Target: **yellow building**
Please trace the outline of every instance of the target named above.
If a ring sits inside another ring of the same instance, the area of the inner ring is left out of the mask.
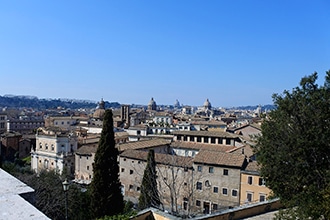
[[[251,161],[253,162],[249,162],[249,163],[245,169],[241,171],[241,178],[240,203],[241,205],[246,204],[266,201],[271,192],[271,190],[265,186],[265,182],[263,178],[260,177],[258,169],[258,165],[256,161]]]

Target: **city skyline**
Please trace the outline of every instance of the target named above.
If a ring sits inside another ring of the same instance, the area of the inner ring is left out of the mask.
[[[272,104],[272,94],[282,92],[298,86],[301,78],[316,71],[319,75],[319,82],[323,83],[325,72],[330,69],[330,31],[327,27],[330,22],[330,3],[326,1],[279,1],[275,2],[253,1],[187,1],[81,1],[33,1],[23,2],[13,1],[0,3],[0,75],[3,81],[0,90],[0,96],[8,94],[37,96],[39,98],[62,98],[99,101],[102,97],[105,101],[127,104],[147,104],[152,96],[158,104],[173,105],[176,99],[183,105],[201,106],[208,97],[213,106],[225,107]]]

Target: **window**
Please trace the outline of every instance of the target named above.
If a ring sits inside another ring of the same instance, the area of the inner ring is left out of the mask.
[[[48,169],[49,165],[49,164],[48,160],[44,160],[44,168],[47,169]]]
[[[211,137],[211,143],[214,144],[216,143],[216,141],[215,137]]]
[[[202,190],[202,182],[197,182],[196,187],[197,190]]]
[[[182,140],[182,136],[180,135],[178,135],[177,138],[178,141],[181,141]]]
[[[208,139],[210,139],[208,137],[204,137],[204,142],[202,143],[208,143]]]
[[[251,193],[247,193],[247,201],[250,202],[251,202],[253,198],[253,194]]]
[[[87,156],[86,159],[87,160],[90,158]]]
[[[228,169],[224,169],[223,171],[223,175],[228,175]]]
[[[209,167],[209,173],[214,173],[214,167]]]
[[[123,168],[121,168],[121,172],[124,172],[126,170]]]
[[[222,194],[224,195],[228,195],[228,189],[226,188],[222,188]]]
[[[264,186],[265,184],[265,180],[263,178],[259,178],[259,186]]]
[[[262,202],[266,200],[266,198],[264,194],[260,194],[259,197],[259,201]]]
[[[189,201],[187,198],[184,198],[183,201],[183,206],[184,210],[187,210]]]
[[[218,193],[218,187],[213,187],[213,191],[214,193]]]
[[[248,184],[252,185],[252,176],[248,176]]]
[[[197,142],[201,142],[201,137],[199,136],[197,136]]]
[[[54,145],[52,143],[51,148],[51,150],[54,151]]]
[[[216,211],[217,209],[218,211],[218,204],[213,204],[212,206],[212,210]]]
[[[226,145],[230,145],[231,143],[230,144],[231,140],[228,138],[226,138]]]
[[[130,174],[133,174],[133,170],[130,170]]]
[[[198,172],[202,172],[202,166],[198,166],[197,169]]]
[[[201,206],[201,201],[200,200],[196,200],[196,206]]]
[[[188,167],[184,167],[184,172],[188,172]]]
[[[210,181],[208,180],[205,181],[205,186],[208,187],[212,186],[211,185]]]
[[[135,190],[140,191],[140,187],[136,187],[138,188]]]
[[[45,149],[48,150],[48,144],[45,144]]]
[[[132,190],[133,189],[133,185],[129,185],[129,190]]]
[[[40,149],[42,149],[42,143],[40,143],[39,146]]]
[[[238,191],[234,189],[233,191],[232,189],[232,195],[233,197],[237,197]]]

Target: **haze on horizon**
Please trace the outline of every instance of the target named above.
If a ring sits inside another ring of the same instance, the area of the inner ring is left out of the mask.
[[[272,104],[271,94],[290,90],[298,85],[301,78],[315,71],[319,73],[319,79],[322,83],[326,72],[330,67],[330,28],[330,2],[325,0],[309,1],[234,1],[200,1],[194,0],[170,1],[83,1],[1,1],[0,6],[0,73],[1,81],[0,94],[29,95],[41,98],[66,98],[98,101],[102,98],[110,102],[117,102],[125,104],[147,104],[152,96],[158,104],[173,104],[177,98],[181,104],[199,106],[208,98],[213,106],[226,107],[235,106]]]

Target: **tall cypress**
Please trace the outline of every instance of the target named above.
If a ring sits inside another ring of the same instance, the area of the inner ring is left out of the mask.
[[[117,157],[118,159],[119,152],[115,145],[114,133],[113,128],[113,115],[111,110],[107,109],[105,112],[102,131],[100,139],[93,166],[93,178],[91,184],[91,212],[94,218],[99,218],[105,216],[105,215],[110,216],[118,214],[122,212],[124,207],[123,196],[121,192],[121,184],[119,178],[119,167]]]
[[[144,173],[141,188],[141,193],[139,199],[139,209],[143,209],[151,207],[159,208],[160,204],[161,204],[160,201],[157,184],[156,164],[155,159],[155,154],[153,149],[151,149],[148,154],[147,163]]]

